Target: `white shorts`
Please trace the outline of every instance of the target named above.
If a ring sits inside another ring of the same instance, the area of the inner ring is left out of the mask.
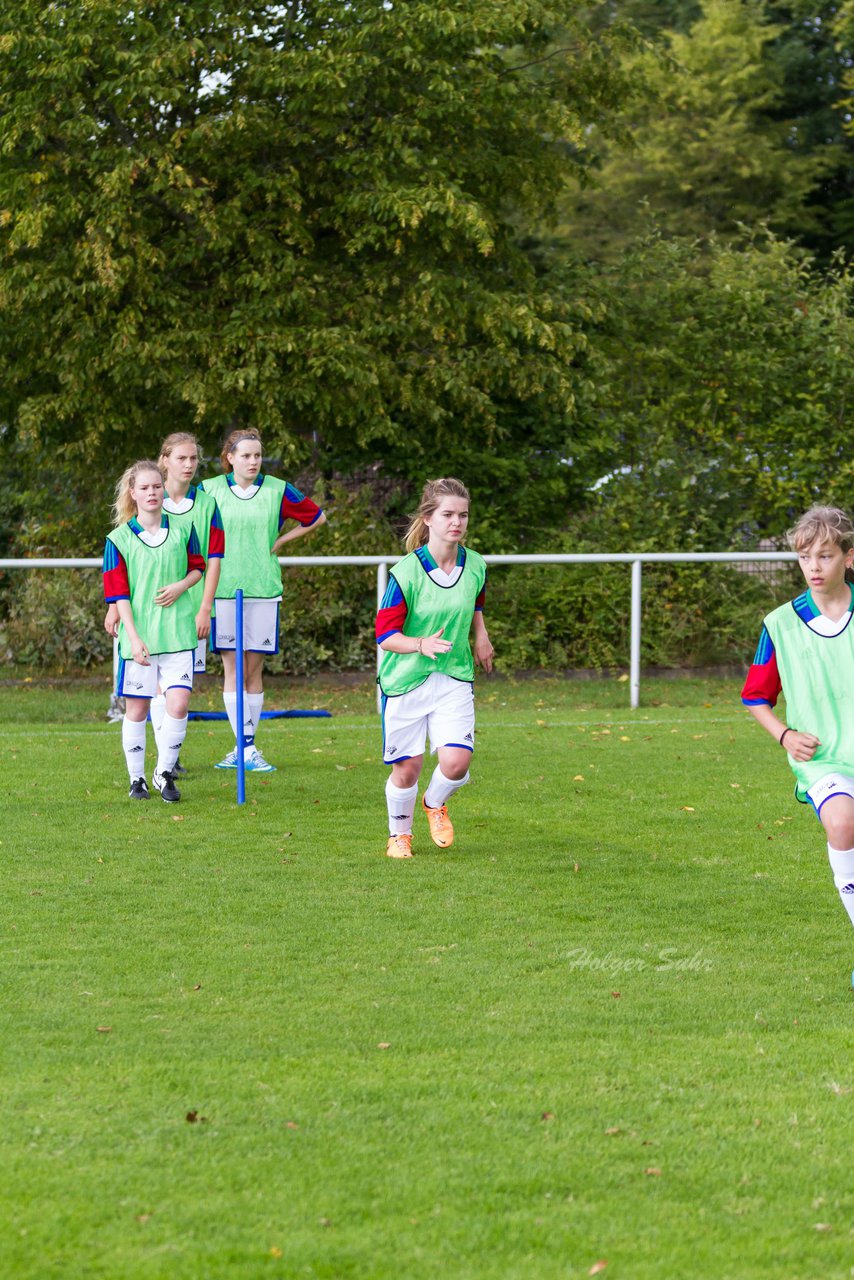
[[[387,765],[423,754],[429,734],[431,753],[443,746],[457,746],[473,752],[475,721],[473,687],[471,683],[454,679],[442,673],[431,673],[425,682],[409,693],[382,697],[383,759]]]
[[[835,796],[840,795],[845,795],[854,799],[854,778],[838,773],[833,772],[825,775],[810,787],[806,794],[810,803],[819,817],[824,803]]]
[[[191,690],[193,686],[193,668],[194,650],[187,650],[174,653],[150,654],[150,666],[141,665],[130,659],[119,658],[117,677],[116,695],[126,697],[153,698],[159,689],[164,693],[171,688],[185,688]]]
[[[194,657],[194,674],[204,673],[206,669],[207,640],[203,638],[198,641]]]
[[[266,599],[244,598],[244,620],[243,642],[244,652],[278,653],[279,648],[279,610],[280,598],[271,600]],[[215,652],[235,649],[235,624],[236,612],[234,599],[216,599],[215,612],[211,622],[211,649]]]

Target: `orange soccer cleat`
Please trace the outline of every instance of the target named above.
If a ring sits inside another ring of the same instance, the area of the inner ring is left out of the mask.
[[[411,846],[412,834],[395,834],[389,836],[387,845],[386,854],[389,857],[399,859],[407,859],[413,857]]]
[[[435,808],[430,807],[422,800],[423,809],[427,818],[432,840],[439,848],[446,848],[452,845],[454,838],[454,828],[448,816],[447,806],[443,805]]]

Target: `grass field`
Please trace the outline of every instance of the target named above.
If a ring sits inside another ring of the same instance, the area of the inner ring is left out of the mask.
[[[281,1277],[542,1280],[603,1274],[607,1280],[850,1278],[854,1248],[851,1141],[854,936],[834,891],[818,823],[794,802],[784,756],[739,707],[736,682],[646,682],[644,709],[631,713],[624,682],[496,681],[478,687],[478,747],[471,784],[452,803],[458,838],[452,851],[436,851],[419,825],[411,864],[386,860],[382,770],[372,684],[279,686],[269,703],[330,706],[332,720],[271,722],[259,743],[280,772],[247,778],[249,804],[237,809],[233,776],[210,768],[229,746],[227,725],[192,724],[183,758],[190,769],[181,806],[130,803],[117,725],[106,724],[107,683],[2,689],[3,826],[0,1271],[4,1277],[127,1280]],[[206,685],[195,706],[218,705],[216,690]]]

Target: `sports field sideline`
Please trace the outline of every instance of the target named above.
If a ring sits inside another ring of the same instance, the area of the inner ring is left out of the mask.
[[[819,823],[793,800],[785,758],[739,707],[737,681],[646,681],[642,709],[630,712],[625,682],[480,681],[474,782],[455,799],[456,845],[440,853],[418,825],[411,863],[385,859],[385,815],[373,684],[278,686],[268,705],[328,705],[332,720],[269,722],[263,748],[280,772],[247,778],[248,805],[236,807],[233,776],[211,768],[228,744],[228,725],[192,724],[183,756],[190,771],[180,806],[129,803],[118,726],[105,723],[108,684],[3,688],[3,953],[0,1256],[4,1276],[124,1280],[283,1277],[653,1278],[850,1277],[854,1250],[854,1201],[850,1192],[854,937],[832,885]],[[193,705],[217,704],[214,684]]]

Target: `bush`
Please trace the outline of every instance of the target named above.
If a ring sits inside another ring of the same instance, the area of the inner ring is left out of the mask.
[[[626,564],[566,565],[494,567],[490,570],[486,618],[500,667],[504,670],[588,668],[608,671],[628,666],[630,654],[630,566]],[[771,609],[800,590],[794,566],[761,573],[744,572],[746,566],[711,564],[644,565],[642,576],[642,660],[643,665],[677,668],[749,662],[755,649],[762,618]],[[555,541],[554,551],[579,552],[603,548],[583,546],[567,537]]]
[[[6,661],[60,672],[103,664],[111,656],[111,644],[103,629],[104,606],[101,576],[97,570],[73,570],[32,570],[15,572],[8,598],[6,615],[0,626],[0,651]]]
[[[370,567],[344,566],[332,568],[284,568],[279,653],[266,661],[270,671],[304,675],[322,668],[329,670],[371,668],[375,660],[374,621],[376,606],[375,570]],[[59,672],[101,664],[110,658],[110,645],[102,627],[105,610],[100,573],[96,570],[33,570],[9,573],[4,615],[0,625],[0,654],[7,661]],[[390,554],[400,545],[397,537],[378,509],[372,489],[367,484],[352,489],[333,481],[325,492],[307,484],[330,513],[329,522],[311,539],[293,544],[293,555]]]

